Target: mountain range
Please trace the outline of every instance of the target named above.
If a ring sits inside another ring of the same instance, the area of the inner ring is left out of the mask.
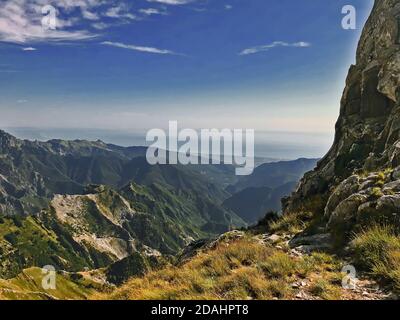
[[[242,177],[233,185],[228,186],[226,190],[233,195],[224,201],[223,205],[236,213],[248,223],[253,224],[259,220],[269,211],[281,211],[281,199],[292,193],[295,189],[298,182],[305,172],[312,170],[316,165],[318,159],[306,159],[302,158],[291,161],[282,161],[262,164],[256,168],[251,175]]]
[[[127,261],[138,255],[143,259],[159,259],[174,254],[194,240],[211,237],[255,221],[234,205],[233,197],[238,197],[244,205],[255,199],[242,194],[232,195],[231,190],[249,186],[264,178],[274,176],[273,186],[278,185],[278,180],[291,182],[277,188],[267,188],[271,199],[256,199],[259,203],[250,211],[254,217],[260,217],[264,211],[277,209],[280,195],[289,193],[301,174],[315,161],[303,159],[291,162],[261,165],[250,178],[243,181],[234,175],[234,167],[226,165],[149,165],[145,157],[146,147],[122,147],[97,141],[77,140],[73,141],[55,140],[44,142],[17,139],[4,131],[0,131],[0,247],[1,253],[0,274],[6,277],[15,276],[25,268],[33,266],[53,265],[59,270],[75,271],[110,267],[117,263]],[[114,273],[113,280],[125,277]],[[283,165],[286,170],[278,170]],[[257,179],[258,174],[264,176]]]

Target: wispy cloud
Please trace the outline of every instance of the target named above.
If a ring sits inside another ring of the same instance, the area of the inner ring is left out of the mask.
[[[302,42],[299,42],[291,43],[280,41],[276,41],[269,44],[258,46],[253,47],[245,49],[238,54],[241,55],[245,55],[256,54],[256,53],[268,51],[274,48],[279,47],[292,47],[301,48],[310,47],[312,43],[300,41]]]
[[[162,10],[154,8],[148,8],[144,9],[140,9],[139,12],[143,14],[148,16],[155,15],[167,15],[167,11]]]
[[[130,13],[128,9],[125,5],[121,4],[120,5],[113,7],[109,8],[104,15],[110,18],[125,19],[136,20],[139,18],[134,14]]]
[[[94,13],[88,10],[82,10],[82,15],[85,19],[92,20],[99,20],[102,18],[96,13]]]
[[[109,28],[110,26],[109,24],[102,22],[96,22],[92,24],[92,27],[95,29],[99,30],[103,30]]]
[[[89,40],[97,37],[101,35],[101,31],[116,25],[128,24],[138,20],[142,20],[144,16],[159,15],[168,15],[167,6],[178,6],[196,2],[198,0],[146,0],[147,3],[154,3],[148,8],[138,9],[134,9],[131,0],[122,0],[118,1],[112,0],[0,0],[0,42],[6,42],[18,44],[29,44],[68,41],[68,42]],[[43,6],[53,5],[57,12],[56,29],[50,30],[42,27],[42,19],[45,15],[42,12]],[[164,54],[172,54],[167,50],[159,50]]]
[[[162,54],[167,55],[165,54],[174,55],[180,55],[170,50],[160,49],[152,47],[148,47],[132,45],[122,43],[118,42],[105,41],[100,44],[104,45],[131,50],[142,52],[157,54]]]
[[[37,49],[33,47],[25,47],[21,49],[24,51],[37,51]]]
[[[147,0],[148,2],[152,2],[164,4],[169,5],[182,5],[190,3],[196,1],[194,0]]]

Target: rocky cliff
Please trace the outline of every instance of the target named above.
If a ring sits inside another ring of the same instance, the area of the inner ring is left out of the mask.
[[[351,66],[347,77],[346,84],[341,102],[340,115],[336,125],[336,131],[334,143],[327,155],[319,162],[315,170],[306,174],[293,195],[284,201],[285,212],[295,211],[307,206],[316,195],[320,196],[318,211],[324,208],[325,218],[329,220],[332,215],[339,215],[335,210],[339,205],[353,212],[375,204],[364,205],[371,200],[368,195],[375,193],[376,201],[387,193],[397,198],[397,183],[392,183],[400,177],[397,173],[393,175],[390,170],[400,165],[400,45],[399,38],[400,0],[376,0],[371,14],[364,28],[357,50],[356,64]],[[383,176],[377,177],[378,173],[387,169]],[[383,198],[379,203],[388,200]],[[356,175],[347,180],[351,175]],[[353,201],[348,197],[353,196]],[[342,202],[347,199],[347,203]]]

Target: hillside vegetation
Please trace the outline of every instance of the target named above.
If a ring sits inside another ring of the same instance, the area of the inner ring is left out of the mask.
[[[43,274],[41,268],[29,268],[20,273],[16,277],[9,280],[0,280],[0,299],[19,300],[84,300],[99,290],[105,290],[106,288],[101,284],[91,279],[80,274],[57,273],[56,278],[56,289],[44,289],[42,285]]]
[[[131,279],[122,286],[109,294],[94,295],[98,299],[156,299],[256,299],[346,299],[363,298],[359,292],[353,292],[342,288],[342,280],[345,274],[341,273],[342,263],[335,255],[315,252],[309,255],[295,255],[283,242],[279,247],[260,236],[251,236],[246,233],[234,232],[225,235],[196,254],[195,257],[177,266],[172,265],[157,271],[152,271],[143,277]]]

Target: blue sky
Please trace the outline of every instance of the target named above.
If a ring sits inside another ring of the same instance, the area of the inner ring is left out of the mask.
[[[315,133],[332,133],[339,110],[339,102],[348,68],[354,61],[356,43],[372,5],[372,0],[151,0],[123,1],[103,0],[3,0],[0,7],[0,127],[33,127],[119,129],[124,130],[144,130],[156,127],[167,127],[169,120],[178,120],[181,127],[204,128],[252,128],[265,131],[299,131]],[[44,30],[41,25],[41,8],[49,3],[57,7],[57,30]],[[341,28],[342,6],[352,4],[357,10],[357,30],[345,30]]]

